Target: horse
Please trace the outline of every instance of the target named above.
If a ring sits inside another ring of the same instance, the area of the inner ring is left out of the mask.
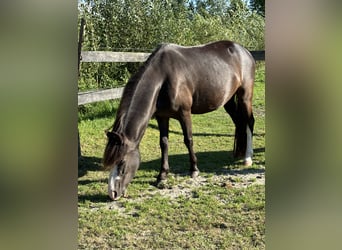
[[[252,145],[252,138],[254,123],[252,108],[252,103],[255,69],[255,61],[249,51],[239,44],[228,40],[187,47],[174,44],[160,44],[151,54],[145,62],[134,75],[130,78],[125,86],[114,123],[106,133],[108,139],[105,148],[103,158],[103,168],[110,171],[108,182],[108,194],[111,199],[115,200],[125,195],[128,185],[132,180],[141,163],[139,146],[150,119],[156,117],[160,134],[161,166],[157,179],[157,183],[166,181],[169,170],[168,149],[169,118],[179,120],[184,136],[184,142],[189,153],[190,163],[190,176],[195,179],[199,174],[196,156],[193,149],[192,127],[191,114],[201,114],[213,111],[223,106],[226,111],[230,116],[235,126],[235,133],[233,154],[235,158],[243,158],[246,166],[252,165],[253,150]]]

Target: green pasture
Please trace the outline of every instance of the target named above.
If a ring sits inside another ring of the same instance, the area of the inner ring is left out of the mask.
[[[170,175],[165,189],[159,189],[154,185],[160,167],[159,133],[156,120],[151,120],[141,143],[140,148],[142,163],[135,177],[128,188],[128,197],[114,202],[107,197],[107,184],[108,172],[101,170],[101,159],[106,141],[104,130],[111,126],[114,120],[118,101],[103,102],[79,107],[79,120],[78,125],[82,150],[82,157],[79,161],[78,174],[78,219],[79,223],[78,236],[79,249],[251,249],[265,249],[265,184],[257,184],[254,177],[248,178],[250,174],[256,173],[265,174],[265,65],[259,62],[256,76],[253,106],[256,120],[253,139],[254,153],[254,163],[252,167],[245,168],[240,162],[234,162],[232,154],[234,135],[234,126],[230,118],[223,108],[205,115],[193,115],[193,132],[194,148],[197,156],[201,183],[187,176],[189,167],[187,150],[184,144],[180,126],[177,121],[171,120],[170,125],[169,148]],[[239,182],[249,182],[244,186],[238,186]],[[238,177],[233,173],[239,173]]]

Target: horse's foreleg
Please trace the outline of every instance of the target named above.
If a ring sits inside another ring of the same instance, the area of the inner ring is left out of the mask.
[[[157,182],[159,182],[163,180],[166,180],[168,172],[169,172],[168,153],[168,143],[169,123],[169,118],[167,118],[157,117],[157,120],[160,133],[160,138],[161,158],[161,167],[160,172],[157,178]]]
[[[197,158],[194,152],[193,147],[192,130],[191,113],[189,112],[183,112],[180,118],[180,122],[182,129],[184,137],[184,142],[189,152],[190,162],[190,173],[192,178],[196,178],[199,174],[199,170],[197,166]]]

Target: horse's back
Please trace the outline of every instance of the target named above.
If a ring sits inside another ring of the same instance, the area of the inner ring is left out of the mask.
[[[233,96],[236,91],[243,83],[243,77],[253,78],[254,66],[254,60],[248,51],[239,44],[229,41],[221,41],[203,45],[188,47],[181,46],[173,44],[166,44],[159,52],[159,56],[158,65],[165,74],[165,82],[160,94],[163,98],[168,97],[168,102],[171,109],[176,110],[180,107],[191,109],[192,113],[204,113],[212,111],[222,106]]]
[[[231,41],[225,40],[227,41],[222,41],[214,42],[202,45],[186,47],[174,44],[165,44],[161,52],[163,59],[161,62],[166,64],[166,71],[171,70],[170,74],[184,75],[184,77],[188,77],[195,78],[194,81],[205,78],[212,80],[210,72],[214,72],[220,74],[220,72],[225,73],[226,76],[236,74],[241,78],[245,75],[254,74],[255,64],[254,58],[248,50],[239,44]]]

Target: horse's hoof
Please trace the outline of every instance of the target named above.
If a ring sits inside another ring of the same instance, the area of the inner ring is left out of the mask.
[[[166,179],[164,180],[157,180],[156,187],[160,189],[165,189],[167,187],[166,183],[167,185],[167,180]]]
[[[195,178],[199,175],[199,171],[195,171],[191,172],[191,178]]]
[[[245,167],[249,167],[252,166],[253,162],[251,158],[250,157],[244,160],[244,165]]]
[[[127,190],[124,190],[123,193],[122,197],[124,198],[128,198],[129,197],[128,194]]]

